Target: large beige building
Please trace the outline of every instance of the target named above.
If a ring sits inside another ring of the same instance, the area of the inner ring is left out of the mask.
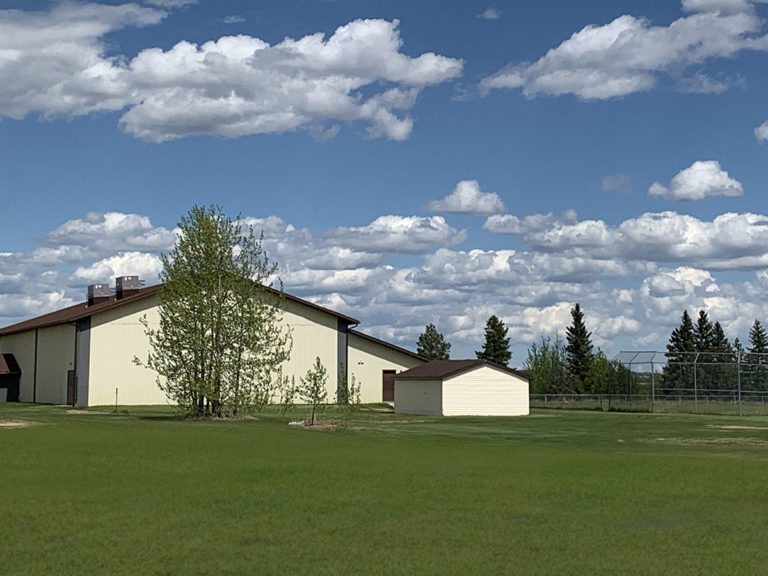
[[[149,342],[140,319],[145,316],[150,326],[157,326],[160,285],[141,288],[136,277],[119,277],[114,295],[104,284],[90,286],[86,302],[0,329],[0,354],[16,367],[19,401],[82,406],[166,404],[167,399],[156,383],[157,373],[133,363],[134,357],[145,359],[149,350]],[[290,358],[282,368],[285,375],[299,377],[305,375],[319,356],[328,373],[328,398],[335,398],[340,373],[360,384],[362,403],[394,401],[393,379],[395,374],[424,363],[424,359],[412,352],[366,335],[353,329],[359,324],[358,320],[287,294],[283,300],[283,322],[291,331],[293,342]]]

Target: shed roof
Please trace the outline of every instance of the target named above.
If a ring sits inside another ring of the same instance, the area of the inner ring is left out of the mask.
[[[2,353],[0,356],[0,375],[9,374],[21,374],[20,368],[13,354],[9,353]]]
[[[157,293],[163,288],[163,283],[139,289],[134,293],[119,299],[113,296],[104,301],[89,305],[84,302],[21,322],[0,329],[0,336],[18,333],[30,330],[71,323],[104,311],[112,309],[147,298]],[[358,320],[283,292],[284,298],[335,316],[348,324],[359,324]],[[279,290],[269,287],[264,287],[269,291],[275,294],[279,294]]]
[[[433,380],[442,379],[483,366],[487,366],[498,369],[527,380],[530,380],[524,373],[486,360],[478,359],[467,359],[463,360],[434,360],[402,372],[395,376],[396,380],[406,380],[410,379],[415,380]]]

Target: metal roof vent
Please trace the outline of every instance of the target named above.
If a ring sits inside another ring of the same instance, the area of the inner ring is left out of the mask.
[[[129,296],[138,292],[144,284],[144,281],[140,280],[138,276],[124,276],[116,278],[116,298],[119,299]]]
[[[89,306],[109,300],[111,292],[108,284],[93,284],[88,286],[87,297],[87,305]]]

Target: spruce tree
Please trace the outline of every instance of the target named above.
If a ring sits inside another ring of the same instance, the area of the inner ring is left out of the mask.
[[[683,311],[680,326],[672,331],[667,347],[667,362],[663,370],[663,384],[665,388],[685,388],[692,378],[692,363],[695,357],[696,347],[696,341],[693,322],[687,310]]]
[[[430,360],[445,360],[450,358],[450,352],[451,344],[446,342],[443,335],[437,331],[435,325],[431,323],[426,326],[425,330],[419,337],[417,344],[417,353],[421,356]]]
[[[485,341],[481,350],[476,352],[477,359],[484,359],[507,367],[512,355],[509,345],[510,340],[507,335],[508,330],[503,321],[493,315],[486,321],[485,332]]]
[[[591,338],[591,332],[587,331],[584,321],[583,313],[578,302],[571,308],[572,323],[566,330],[566,347],[567,369],[569,374],[573,379],[578,392],[589,392],[589,375],[593,358]]]
[[[750,345],[747,350],[746,361],[746,371],[749,376],[749,383],[751,388],[761,390],[766,389],[766,377],[768,374],[768,349],[768,335],[758,319],[755,319],[749,334],[749,339]]]

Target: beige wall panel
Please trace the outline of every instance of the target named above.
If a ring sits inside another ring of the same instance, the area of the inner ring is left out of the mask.
[[[22,373],[20,379],[20,401],[25,402],[33,402],[34,380],[35,338],[35,331],[31,330],[24,332],[0,337],[0,353],[12,353],[18,363]]]
[[[74,369],[75,339],[75,326],[67,324],[38,329],[37,381],[36,402],[52,404],[65,404],[67,400],[67,372]]]
[[[384,370],[395,370],[399,372],[421,365],[424,361],[355,334],[349,334],[348,351],[348,359],[349,365],[347,373],[349,380],[354,374],[356,382],[360,385],[361,403],[375,403],[383,401],[382,392],[382,374]]]
[[[442,388],[440,380],[399,380],[395,377],[395,413],[430,415],[438,416],[442,415]]]
[[[529,414],[529,387],[527,381],[510,373],[487,366],[483,366],[444,380],[443,385],[443,414],[447,416],[458,415],[485,415],[512,416]]]
[[[289,361],[283,365],[283,374],[289,377],[294,376],[297,386],[300,382],[299,378],[304,376],[313,366],[318,356],[329,374],[326,388],[329,403],[335,401],[337,386],[338,359],[337,354],[338,345],[337,340],[337,317],[298,303],[288,300],[283,300],[283,324],[290,328],[293,342]]]
[[[157,327],[159,320],[157,305],[159,301],[157,295],[148,298],[131,303],[94,315],[91,322],[88,402],[88,406],[112,405],[116,402],[115,394],[117,388],[117,402],[122,405],[152,405],[168,403],[165,395],[156,385],[157,372],[133,364],[134,355],[145,361],[149,350],[149,343],[140,320],[145,314],[150,326]]]

